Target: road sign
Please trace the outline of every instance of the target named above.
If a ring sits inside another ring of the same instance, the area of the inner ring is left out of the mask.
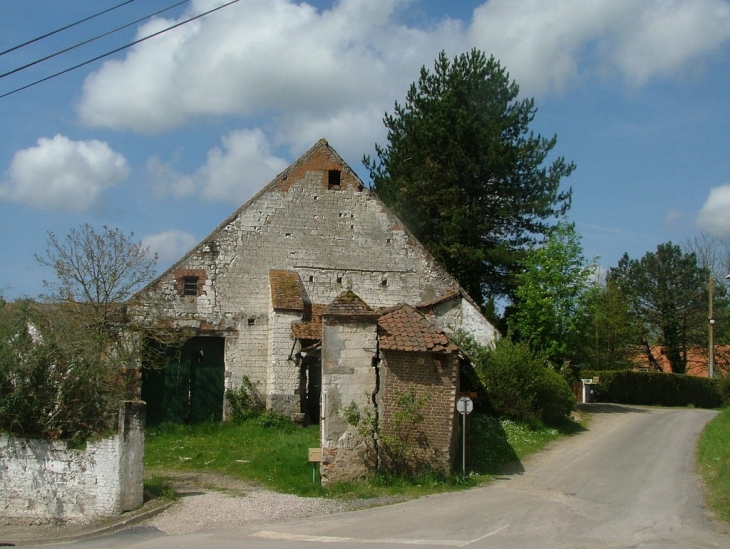
[[[457,403],[456,407],[458,412],[464,415],[469,414],[473,411],[473,401],[468,397],[460,397]]]

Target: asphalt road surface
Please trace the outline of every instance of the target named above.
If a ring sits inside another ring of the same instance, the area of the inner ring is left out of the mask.
[[[438,495],[396,505],[336,515],[168,537],[150,529],[138,528],[105,537],[71,544],[73,548],[130,548],[141,549],[198,548],[294,549],[321,546],[329,548],[395,549],[413,546],[480,549],[495,548],[543,549],[558,548],[592,549],[635,548],[730,549],[730,527],[725,523],[714,521],[702,505],[702,491],[694,466],[695,443],[704,425],[716,414],[708,410],[635,408],[612,405],[596,405],[589,430],[555,444],[486,487],[461,492]]]

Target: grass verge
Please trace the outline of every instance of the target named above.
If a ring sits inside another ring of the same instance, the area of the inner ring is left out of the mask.
[[[284,421],[265,426],[255,418],[239,424],[227,423],[193,425],[189,426],[166,424],[146,431],[145,465],[147,474],[163,478],[166,471],[203,471],[221,473],[260,484],[272,490],[304,496],[320,496],[356,499],[387,497],[409,498],[474,486],[502,473],[506,466],[515,463],[559,437],[573,433],[581,428],[578,424],[568,421],[555,428],[533,428],[521,423],[474,414],[471,419],[468,475],[463,482],[460,470],[451,475],[428,474],[413,478],[405,478],[384,474],[376,474],[365,483],[342,483],[326,490],[320,486],[318,476],[313,483],[312,465],[307,461],[307,448],[319,447],[319,430],[317,426],[303,428]],[[457,470],[461,462],[460,457],[457,462]]]
[[[707,425],[700,438],[698,445],[698,464],[705,481],[709,506],[725,521],[730,522],[730,408],[726,408]]]

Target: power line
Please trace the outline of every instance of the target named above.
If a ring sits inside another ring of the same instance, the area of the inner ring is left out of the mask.
[[[62,54],[77,48],[124,29],[169,10],[189,1],[190,0],[181,0],[181,1],[160,10],[119,27],[61,50],[42,58],[12,70],[2,74],[0,74],[0,78],[6,77]]]
[[[4,94],[0,95],[0,99],[29,88],[94,62],[140,43],[200,18],[238,2],[240,0],[232,0],[232,1],[212,9],[193,17],[145,37],[132,42],[126,45],[107,52],[92,59],[86,61],[54,74],[13,90]]]
[[[119,8],[136,0],[126,0],[126,1],[100,12],[90,16],[43,35],[20,44],[4,51],[0,52],[0,56],[4,55],[11,52],[41,40],[61,32],[68,29],[118,8]]]

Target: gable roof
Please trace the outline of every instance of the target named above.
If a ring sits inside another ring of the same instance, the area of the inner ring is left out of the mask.
[[[411,306],[406,304],[399,304],[378,319],[378,327],[380,348],[385,350],[404,351],[432,352],[449,354],[457,352],[459,348],[449,340],[447,336],[432,322],[421,313]]]
[[[345,290],[323,311],[322,316],[336,317],[353,321],[366,321],[370,320],[374,322],[378,316],[378,312],[365,303],[356,293],[351,290]]]
[[[303,293],[299,274],[293,271],[277,270],[269,270],[269,277],[272,306],[274,310],[300,311],[304,311],[304,304]]]

